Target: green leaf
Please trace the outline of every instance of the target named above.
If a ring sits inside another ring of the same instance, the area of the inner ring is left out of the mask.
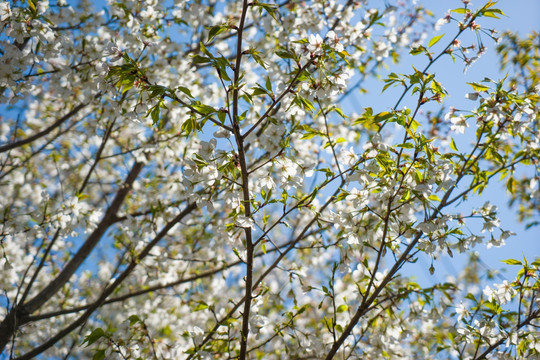
[[[376,122],[380,122],[388,119],[392,117],[394,115],[390,112],[382,112],[375,115],[374,119]]]
[[[167,88],[163,86],[157,85],[150,85],[147,90],[150,94],[149,95],[150,98],[154,98],[160,96],[162,96],[167,90]]]
[[[445,89],[442,86],[438,81],[433,80],[431,83],[431,87],[432,89],[435,93],[440,94],[444,96],[446,93]]]
[[[195,116],[196,115],[193,115],[182,124],[181,129],[186,132],[186,135],[188,135],[192,132],[198,128],[197,120]]]
[[[276,51],[275,54],[279,57],[283,59],[295,59],[295,58],[294,54],[288,51],[284,51],[283,50],[279,51]]]
[[[216,65],[214,65],[216,68],[218,72],[218,74],[223,80],[228,81],[232,81],[227,73],[225,65],[218,63],[216,67]]]
[[[413,55],[414,56],[424,53],[426,49],[422,46],[418,46],[410,49],[409,54]]]
[[[411,194],[410,190],[407,189],[404,193],[401,199],[402,201],[406,201],[410,199]]]
[[[269,76],[268,78],[267,76],[265,84],[265,88],[270,92],[272,92],[272,84]]]
[[[200,55],[194,55],[192,56],[193,62],[192,60],[193,64],[200,64],[207,63],[211,62],[211,59],[207,57],[204,57]]]
[[[431,39],[428,44],[428,48],[429,48],[436,44],[441,38],[445,36],[445,34],[441,34],[441,35],[436,36]]]
[[[260,7],[265,9],[272,18],[277,21],[276,13],[277,7],[275,4],[271,4],[261,3],[255,2],[256,6],[260,6]]]
[[[337,112],[341,117],[345,119],[346,117],[347,119],[347,117],[340,108],[336,107],[332,109],[334,110],[333,111]]]
[[[218,25],[211,27],[209,32],[207,42],[210,42],[215,37],[221,33],[224,32],[230,28],[228,25],[226,25],[220,24],[222,25]]]
[[[159,122],[160,108],[157,104],[156,106],[155,106],[151,109],[150,113],[153,125],[155,125]]]
[[[481,13],[483,14],[481,15],[488,17],[497,18],[495,19],[500,19],[499,17],[495,15],[495,12],[491,11],[486,11]]]
[[[179,86],[176,88],[179,92],[180,91],[185,94],[189,97],[193,98],[193,97],[189,89],[185,87],[181,86]]]
[[[83,343],[87,343],[86,347],[94,343],[102,337],[106,336],[105,335],[105,333],[103,329],[101,328],[96,328],[87,336],[85,338],[83,342]]]
[[[502,262],[509,265],[523,265],[522,262],[519,261],[515,259],[507,259],[505,260],[501,260],[501,262]]]
[[[339,308],[336,309],[337,313],[341,313],[347,311],[348,309],[348,305],[344,304],[341,305],[337,307]]]
[[[214,60],[215,60],[215,57],[211,54],[203,43],[202,40],[199,44],[200,49],[205,55]]]
[[[106,356],[105,349],[100,349],[95,352],[92,358],[92,360],[101,360],[105,359]]]
[[[268,95],[268,91],[265,89],[259,86],[259,87],[254,88],[252,94],[250,95],[254,96],[263,95]]]
[[[485,16],[494,18],[499,19],[499,17],[495,14],[506,16],[500,9],[490,9],[481,12],[482,15]]]
[[[410,149],[414,148],[414,145],[412,143],[408,142],[404,143],[396,145],[397,147],[401,148]]]
[[[313,132],[314,133],[307,133],[302,135],[300,139],[304,139],[308,140],[316,136],[318,134]]]
[[[217,115],[218,117],[218,118],[222,124],[224,124],[226,119],[227,111],[222,111],[220,110]]]
[[[34,0],[27,0],[27,2],[30,8],[35,15],[37,12],[35,5],[33,1]]]
[[[457,9],[453,9],[449,11],[461,14],[469,13],[470,11],[469,9],[465,8],[455,8]]]
[[[130,326],[134,325],[135,323],[142,322],[140,318],[136,315],[131,315],[128,319],[130,323]]]
[[[259,54],[261,53],[253,50],[250,50],[249,54],[250,54],[254,61],[258,63],[259,65],[265,69],[267,69],[266,65],[263,60]]]
[[[489,87],[478,83],[472,82],[471,83],[467,83],[467,84],[472,86],[475,91],[479,92],[484,91],[488,91],[490,89]]]
[[[195,312],[203,310],[208,308],[208,305],[204,302],[200,301],[202,302],[199,302],[195,308],[193,308],[194,313]]]
[[[295,103],[300,107],[306,110],[310,111],[314,111],[315,109],[311,101],[297,94],[293,101]]]
[[[212,114],[216,112],[216,109],[208,105],[202,104],[194,104],[193,107],[195,109],[198,111],[202,114],[207,115]]]
[[[515,179],[512,177],[510,177],[507,182],[506,188],[507,190],[510,194],[514,194],[515,193],[516,183]]]
[[[162,330],[161,328],[161,333],[165,336],[170,336],[172,333],[172,331],[169,325],[166,325]]]
[[[453,138],[451,138],[450,145],[451,149],[457,152],[459,152],[459,150],[458,150]]]
[[[502,311],[501,307],[498,304],[490,302],[487,302],[484,304],[487,309],[488,309],[490,313],[495,314],[500,314]]]

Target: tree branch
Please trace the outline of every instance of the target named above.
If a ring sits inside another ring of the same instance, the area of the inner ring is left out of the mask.
[[[81,247],[55,279],[25,304],[17,304],[6,316],[0,325],[0,351],[4,348],[19,326],[27,322],[28,315],[37,310],[64,286],[94,248],[110,226],[115,222],[116,214],[130,190],[133,183],[136,179],[144,166],[142,162],[136,162],[133,166],[125,181],[118,191],[111,205],[107,210],[103,218],[96,228]]]
[[[48,134],[57,128],[90,103],[81,103],[75,107],[65,115],[57,120],[51,125],[45,129],[25,139],[24,139],[0,146],[0,153],[8,151],[13,149],[30,143]]]
[[[78,319],[58,333],[46,342],[27,353],[15,359],[16,360],[29,360],[40,354],[56,344],[60,340],[78,327],[85,323],[95,310],[99,308],[110,294],[120,285],[135,268],[149,253],[154,246],[162,239],[166,236],[169,231],[186,216],[190,213],[197,207],[196,204],[192,203],[164,227],[148,245],[132,260],[128,266],[114,282],[104,290],[97,301],[82,315]]]

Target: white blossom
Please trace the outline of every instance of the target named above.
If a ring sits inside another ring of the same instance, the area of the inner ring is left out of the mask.
[[[469,127],[465,117],[462,115],[457,116],[459,117],[452,117],[451,120],[452,125],[451,126],[451,130],[457,133],[463,134],[465,133],[465,129]]]
[[[10,3],[6,1],[1,3],[0,4],[0,21],[5,21],[12,15],[10,5]]]
[[[317,55],[321,55],[323,50],[322,49],[323,40],[319,34],[310,34],[308,38],[309,43],[307,47],[307,50],[311,53],[309,54]]]

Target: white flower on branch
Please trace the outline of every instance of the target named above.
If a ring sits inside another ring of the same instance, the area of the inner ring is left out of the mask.
[[[326,36],[328,39],[330,45],[336,52],[340,52],[344,50],[344,48],[340,41],[341,40],[333,30],[332,30],[328,32]]]
[[[260,186],[269,190],[273,189],[276,186],[271,176],[266,176],[262,178],[259,183]]]
[[[381,40],[376,42],[375,42],[373,46],[373,53],[377,61],[380,61],[389,56],[389,53],[391,49],[392,48],[390,44]]]
[[[319,34],[310,34],[308,38],[308,42],[307,50],[310,54],[315,56],[320,55],[323,53],[322,47],[323,41],[323,40]]]
[[[255,228],[254,220],[252,218],[241,215],[238,215],[236,219],[236,225],[242,228],[251,228],[253,231]]]
[[[495,284],[493,288],[486,286],[483,291],[484,295],[488,297],[489,301],[494,301],[498,303],[503,305],[509,302],[516,293],[516,291],[506,279],[500,284]]]
[[[457,116],[459,117],[455,117],[451,118],[451,123],[452,123],[451,127],[451,131],[453,131],[457,133],[463,134],[465,133],[465,129],[469,127],[465,117],[462,115]]]
[[[10,3],[6,1],[2,1],[4,2],[0,3],[0,21],[5,21],[12,15],[10,5]]]

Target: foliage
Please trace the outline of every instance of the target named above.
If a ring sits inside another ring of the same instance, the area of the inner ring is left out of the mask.
[[[0,192],[1,305],[0,342],[2,358],[120,358],[124,359],[273,358],[402,358],[511,359],[539,357],[539,259],[506,259],[515,277],[496,280],[491,272],[483,273],[475,246],[503,246],[513,231],[501,228],[496,207],[488,202],[466,213],[460,205],[482,193],[489,183],[503,182],[521,220],[532,226],[538,225],[540,190],[538,179],[539,143],[539,35],[521,37],[481,27],[484,19],[505,16],[492,0],[474,8],[464,0],[439,21],[415,2],[321,1],[299,2],[219,1],[110,1],[97,13],[86,0],[75,3],[30,0],[0,3]],[[432,70],[440,59],[449,58],[467,70],[486,50],[486,42],[496,44],[506,78],[469,81],[471,110],[449,107],[445,85]],[[464,271],[441,283],[421,284],[405,269],[422,257],[431,263],[425,271],[433,274],[442,255],[471,254]],[[386,111],[359,105],[368,80],[379,79]],[[411,58],[415,65],[406,74],[392,69]]]

